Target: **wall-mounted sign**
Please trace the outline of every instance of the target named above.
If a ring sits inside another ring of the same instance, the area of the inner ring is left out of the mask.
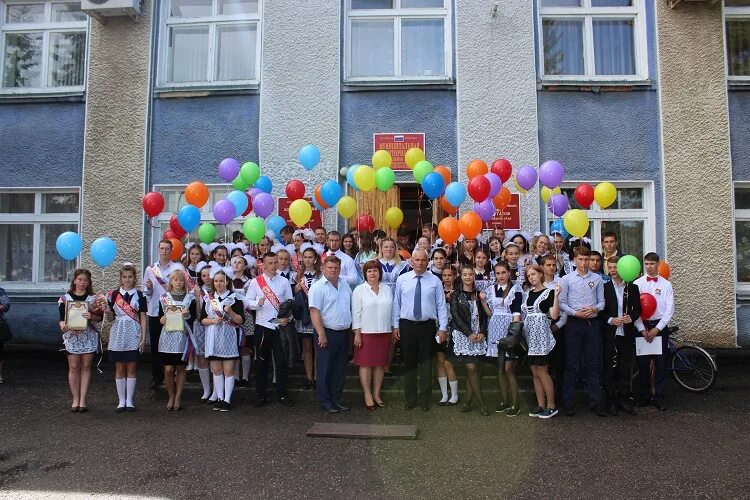
[[[511,196],[511,201],[505,209],[498,209],[494,217],[488,223],[489,227],[492,228],[500,227],[506,230],[520,230],[520,195],[514,192]]]
[[[375,133],[373,136],[373,152],[382,149],[388,151],[393,159],[391,168],[394,170],[410,170],[404,160],[405,153],[410,149],[416,147],[425,150],[425,133]]]

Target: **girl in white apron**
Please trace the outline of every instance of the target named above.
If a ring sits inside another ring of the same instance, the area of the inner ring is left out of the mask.
[[[240,363],[235,365],[235,377],[237,380],[237,385],[245,387],[249,385],[249,377],[252,358],[249,345],[253,345],[253,338],[255,329],[254,316],[250,311],[246,310],[242,330],[240,349]],[[244,297],[251,282],[247,272],[247,260],[242,256],[234,256],[231,261],[232,265],[232,269],[235,277],[231,281],[235,296],[240,300]]]
[[[196,305],[197,317],[193,323],[193,334],[195,358],[203,391],[201,398],[201,402],[212,403],[217,400],[215,392],[211,394],[210,372],[205,355],[205,328],[201,323],[200,316],[206,295],[211,291],[211,285],[210,268],[206,266],[201,269],[199,280],[199,284],[194,290]]]
[[[441,392],[441,399],[437,404],[440,406],[453,406],[457,404],[459,397],[457,376],[452,362],[449,357],[448,347],[449,342],[440,343],[436,348],[437,372],[439,385]],[[449,306],[456,284],[456,270],[451,266],[446,266],[442,269],[441,276],[446,302]],[[439,248],[434,251],[433,258],[440,252],[445,256],[445,251]],[[448,310],[449,322],[450,325],[450,310]],[[450,386],[450,398],[448,391]]]
[[[509,266],[511,271],[511,281],[520,287],[523,287],[525,283],[525,278],[524,265],[520,261],[521,254],[519,246],[514,243],[509,243],[505,248],[505,259]]]
[[[492,269],[489,259],[489,254],[483,249],[479,248],[474,252],[475,260],[474,264],[475,274],[475,287],[478,292],[489,290],[493,282]]]
[[[294,286],[295,302],[299,303],[302,308],[309,310],[308,295],[310,287],[321,277],[320,263],[320,255],[311,247],[304,250],[302,254],[302,261],[297,273],[298,277],[296,285]],[[315,384],[314,364],[313,359],[314,354],[313,337],[314,329],[308,314],[305,322],[298,317],[295,321],[295,327],[302,340],[302,355],[306,376],[306,380],[302,388],[308,390],[313,388]]]

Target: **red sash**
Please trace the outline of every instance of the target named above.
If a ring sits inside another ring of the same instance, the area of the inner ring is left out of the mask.
[[[186,283],[188,289],[191,290],[195,287],[196,283],[196,281],[190,274],[188,270],[185,270],[184,272]]]
[[[137,322],[139,321],[139,313],[135,311],[130,302],[126,302],[123,297],[118,290],[113,293],[117,293],[117,297],[114,301],[114,304],[118,306],[126,315],[132,319]]]
[[[256,278],[256,280],[260,288],[267,300],[271,303],[274,308],[278,311],[280,307],[280,302],[278,298],[268,284],[265,279],[264,275],[261,275]]]

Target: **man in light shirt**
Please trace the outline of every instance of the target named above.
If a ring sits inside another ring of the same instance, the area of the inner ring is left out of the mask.
[[[341,262],[340,276],[351,286],[355,286],[358,282],[359,278],[354,260],[341,249],[341,237],[339,232],[334,230],[329,232],[327,236],[327,241],[328,251],[324,252],[322,256],[322,260],[331,255],[335,255]]]

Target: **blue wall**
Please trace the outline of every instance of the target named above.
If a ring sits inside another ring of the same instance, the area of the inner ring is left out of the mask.
[[[0,104],[0,143],[4,146],[0,152],[0,186],[8,187],[80,186],[82,174],[85,104],[81,102],[60,102],[56,103],[7,103]]]
[[[750,92],[742,90],[734,91],[730,90],[728,95],[731,148],[731,152],[733,175],[733,179],[737,181],[750,181]]]

